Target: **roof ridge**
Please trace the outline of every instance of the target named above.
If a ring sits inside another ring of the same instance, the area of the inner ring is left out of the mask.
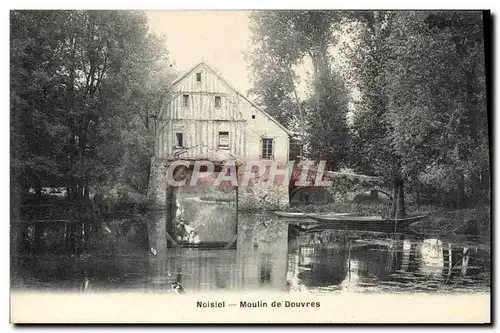
[[[243,94],[225,79],[223,75],[215,68],[211,66],[207,63],[205,61],[201,61],[193,66],[187,71],[172,82],[171,87],[175,85],[187,76],[197,68],[201,65],[205,66],[210,70],[225,84],[239,96],[246,100],[252,106],[261,112],[277,125],[290,136],[292,136],[292,132],[279,122],[273,117],[268,113],[258,106],[246,96]]]

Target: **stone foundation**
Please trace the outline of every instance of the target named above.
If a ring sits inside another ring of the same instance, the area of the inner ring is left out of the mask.
[[[280,210],[289,204],[288,185],[268,184],[266,178],[252,179],[247,186],[234,186],[227,180],[214,187],[214,183],[220,172],[215,172],[209,177],[205,178],[194,186],[190,186],[192,170],[184,172],[183,176],[187,177],[186,185],[178,187],[168,186],[166,177],[167,167],[172,161],[155,159],[152,164],[148,196],[151,203],[151,208],[148,220],[148,233],[150,246],[157,251],[183,243],[229,243],[234,240],[237,233],[237,212],[259,212],[273,210]],[[243,170],[239,167],[237,178],[240,185],[245,174]]]

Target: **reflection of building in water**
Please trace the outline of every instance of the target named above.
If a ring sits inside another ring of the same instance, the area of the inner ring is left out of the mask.
[[[286,228],[280,228],[278,231],[269,229],[263,225],[275,226],[274,216],[247,214],[240,214],[236,254],[236,269],[238,276],[238,283],[240,287],[245,289],[260,288],[258,289],[267,288],[282,290],[286,288],[287,261],[288,251],[288,233]]]
[[[223,289],[230,290],[255,289],[268,288],[282,290],[286,288],[286,271],[287,267],[286,256],[286,243],[282,247],[274,246],[263,251],[256,249],[247,250],[243,247],[236,250],[217,250],[179,249],[170,251],[168,256],[156,257],[151,257],[147,285],[152,286],[156,290],[169,290],[171,282],[180,282],[187,292],[205,292]]]
[[[211,251],[184,249],[180,249],[175,251],[171,251],[168,256],[156,256],[150,258],[150,268],[148,274],[149,278],[148,285],[153,285],[154,290],[169,290],[171,282],[180,282],[187,292],[194,291],[209,291],[217,289],[227,289],[231,288],[232,280],[230,275],[234,270],[234,251]]]

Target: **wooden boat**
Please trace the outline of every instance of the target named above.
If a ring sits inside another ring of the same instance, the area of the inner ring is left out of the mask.
[[[310,215],[310,217],[314,219],[322,222],[335,221],[351,221],[355,222],[360,221],[360,222],[365,221],[367,222],[372,221],[383,221],[383,220],[382,216],[353,216],[349,215],[345,216],[339,215]]]
[[[326,217],[337,217],[348,216],[352,214],[350,213],[333,213],[326,215],[321,215],[314,213],[295,212],[291,212],[275,211],[274,213],[279,216],[281,217],[292,218],[301,218],[317,216]]]
[[[274,213],[277,215],[282,217],[293,218],[307,217],[307,214],[309,213],[297,212],[291,212],[275,211]]]
[[[294,212],[289,212],[275,211],[274,213],[280,217],[284,221],[292,225],[304,223],[305,224],[314,224],[318,222],[311,217],[316,216],[323,216],[327,217],[338,216],[347,216],[351,213],[336,213],[329,215],[319,215],[314,213]]]
[[[300,226],[303,231],[311,232],[331,229],[350,230],[372,231],[387,232],[394,232],[408,230],[409,225],[418,221],[428,218],[428,216],[419,216],[400,219],[385,219],[379,216],[347,216],[343,217],[331,216],[310,216],[317,223],[308,223],[310,224]]]

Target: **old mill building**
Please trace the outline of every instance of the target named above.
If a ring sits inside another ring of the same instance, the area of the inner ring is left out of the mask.
[[[202,184],[178,187],[167,185],[165,181],[169,168],[178,160],[188,161],[186,177],[191,177],[196,161],[209,160],[223,165],[228,161],[234,161],[238,168],[238,177],[255,173],[247,170],[248,162],[258,162],[265,165],[267,170],[272,165],[288,165],[290,132],[272,117],[231,86],[219,73],[204,63],[199,63],[182,76],[174,81],[169,90],[170,97],[165,99],[156,119],[156,151],[153,159],[148,194],[155,202],[155,208],[148,226],[149,243],[158,251],[167,247],[197,243],[230,246],[236,242],[239,211],[245,210],[245,205],[260,209],[266,205],[289,204],[289,188],[287,183],[266,185],[265,175],[260,175],[254,179],[250,186],[231,186],[227,188]],[[212,177],[217,177],[215,171]]]
[[[173,82],[170,91],[170,98],[164,102],[158,115],[157,146],[157,157],[162,158],[200,159],[204,158],[223,159],[234,158],[241,161],[275,161],[286,164],[289,156],[290,132],[270,115],[258,107],[228,83],[220,74],[205,63],[199,63]]]

